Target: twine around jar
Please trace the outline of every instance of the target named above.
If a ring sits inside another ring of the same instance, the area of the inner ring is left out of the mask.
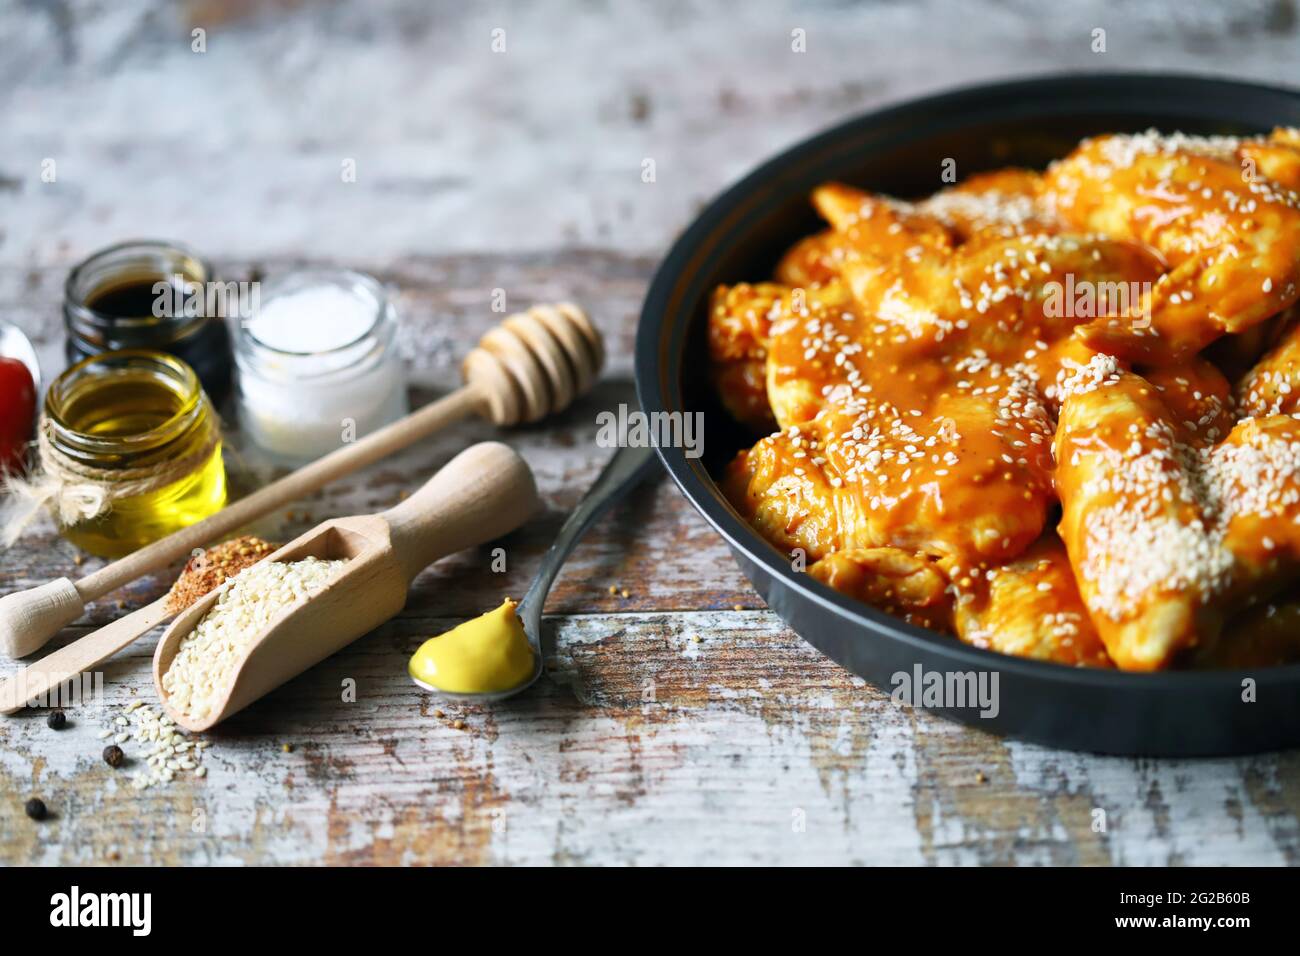
[[[200,468],[211,456],[220,442],[220,428],[209,428],[208,440],[195,452],[148,467],[108,469],[87,465],[59,451],[52,441],[53,424],[43,415],[37,429],[38,465],[29,477],[9,476],[4,481],[6,496],[0,521],[0,538],[6,547],[15,542],[41,509],[47,509],[61,529],[102,516],[112,510],[114,502],[160,490],[184,478]]]

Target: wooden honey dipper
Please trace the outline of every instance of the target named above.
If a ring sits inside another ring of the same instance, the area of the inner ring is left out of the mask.
[[[509,317],[482,338],[461,364],[464,387],[265,486],[203,520],[152,543],[74,582],[66,577],[0,598],[0,650],[16,658],[33,652],[83,613],[87,604],[143,576],[161,570],[244,525],[472,415],[478,414],[503,427],[534,421],[563,409],[592,386],[604,362],[602,338],[582,309],[570,303],[537,306]]]

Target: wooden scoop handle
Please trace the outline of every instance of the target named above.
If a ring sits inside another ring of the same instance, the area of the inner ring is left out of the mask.
[[[408,582],[440,557],[495,539],[517,528],[541,507],[533,476],[526,462],[508,446],[497,442],[483,442],[468,449],[449,462],[411,496],[379,516],[389,524],[393,556],[403,568]]]

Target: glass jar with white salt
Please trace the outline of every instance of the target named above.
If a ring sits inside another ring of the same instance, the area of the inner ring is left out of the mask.
[[[260,283],[257,308],[235,331],[239,423],[243,434],[276,461],[294,466],[319,457],[400,418],[408,411],[404,375],[396,344],[397,315],[381,284],[365,274],[343,270],[304,270],[272,277]]]

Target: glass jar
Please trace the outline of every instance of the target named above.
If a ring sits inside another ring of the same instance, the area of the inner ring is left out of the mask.
[[[209,265],[182,245],[158,241],[132,241],[102,249],[73,268],[66,281],[63,314],[67,337],[65,351],[70,363],[104,352],[127,349],[159,350],[178,356],[194,369],[211,400],[219,406],[228,396],[231,382],[231,346],[224,313],[230,301],[226,284],[215,283]]]
[[[261,283],[257,316],[234,328],[238,411],[241,431],[274,462],[294,466],[317,458],[402,417],[407,411],[405,378],[396,343],[397,313],[380,283],[367,275],[345,270],[305,270],[268,278]]]
[[[90,475],[113,495],[107,512],[65,528],[62,533],[75,545],[95,555],[116,558],[208,516],[225,506],[226,482],[217,417],[192,368],[172,355],[139,350],[102,353],[71,366],[51,384],[44,401],[45,439],[54,453],[77,475]],[[116,497],[127,481],[139,486],[152,473],[166,482],[148,491]]]

